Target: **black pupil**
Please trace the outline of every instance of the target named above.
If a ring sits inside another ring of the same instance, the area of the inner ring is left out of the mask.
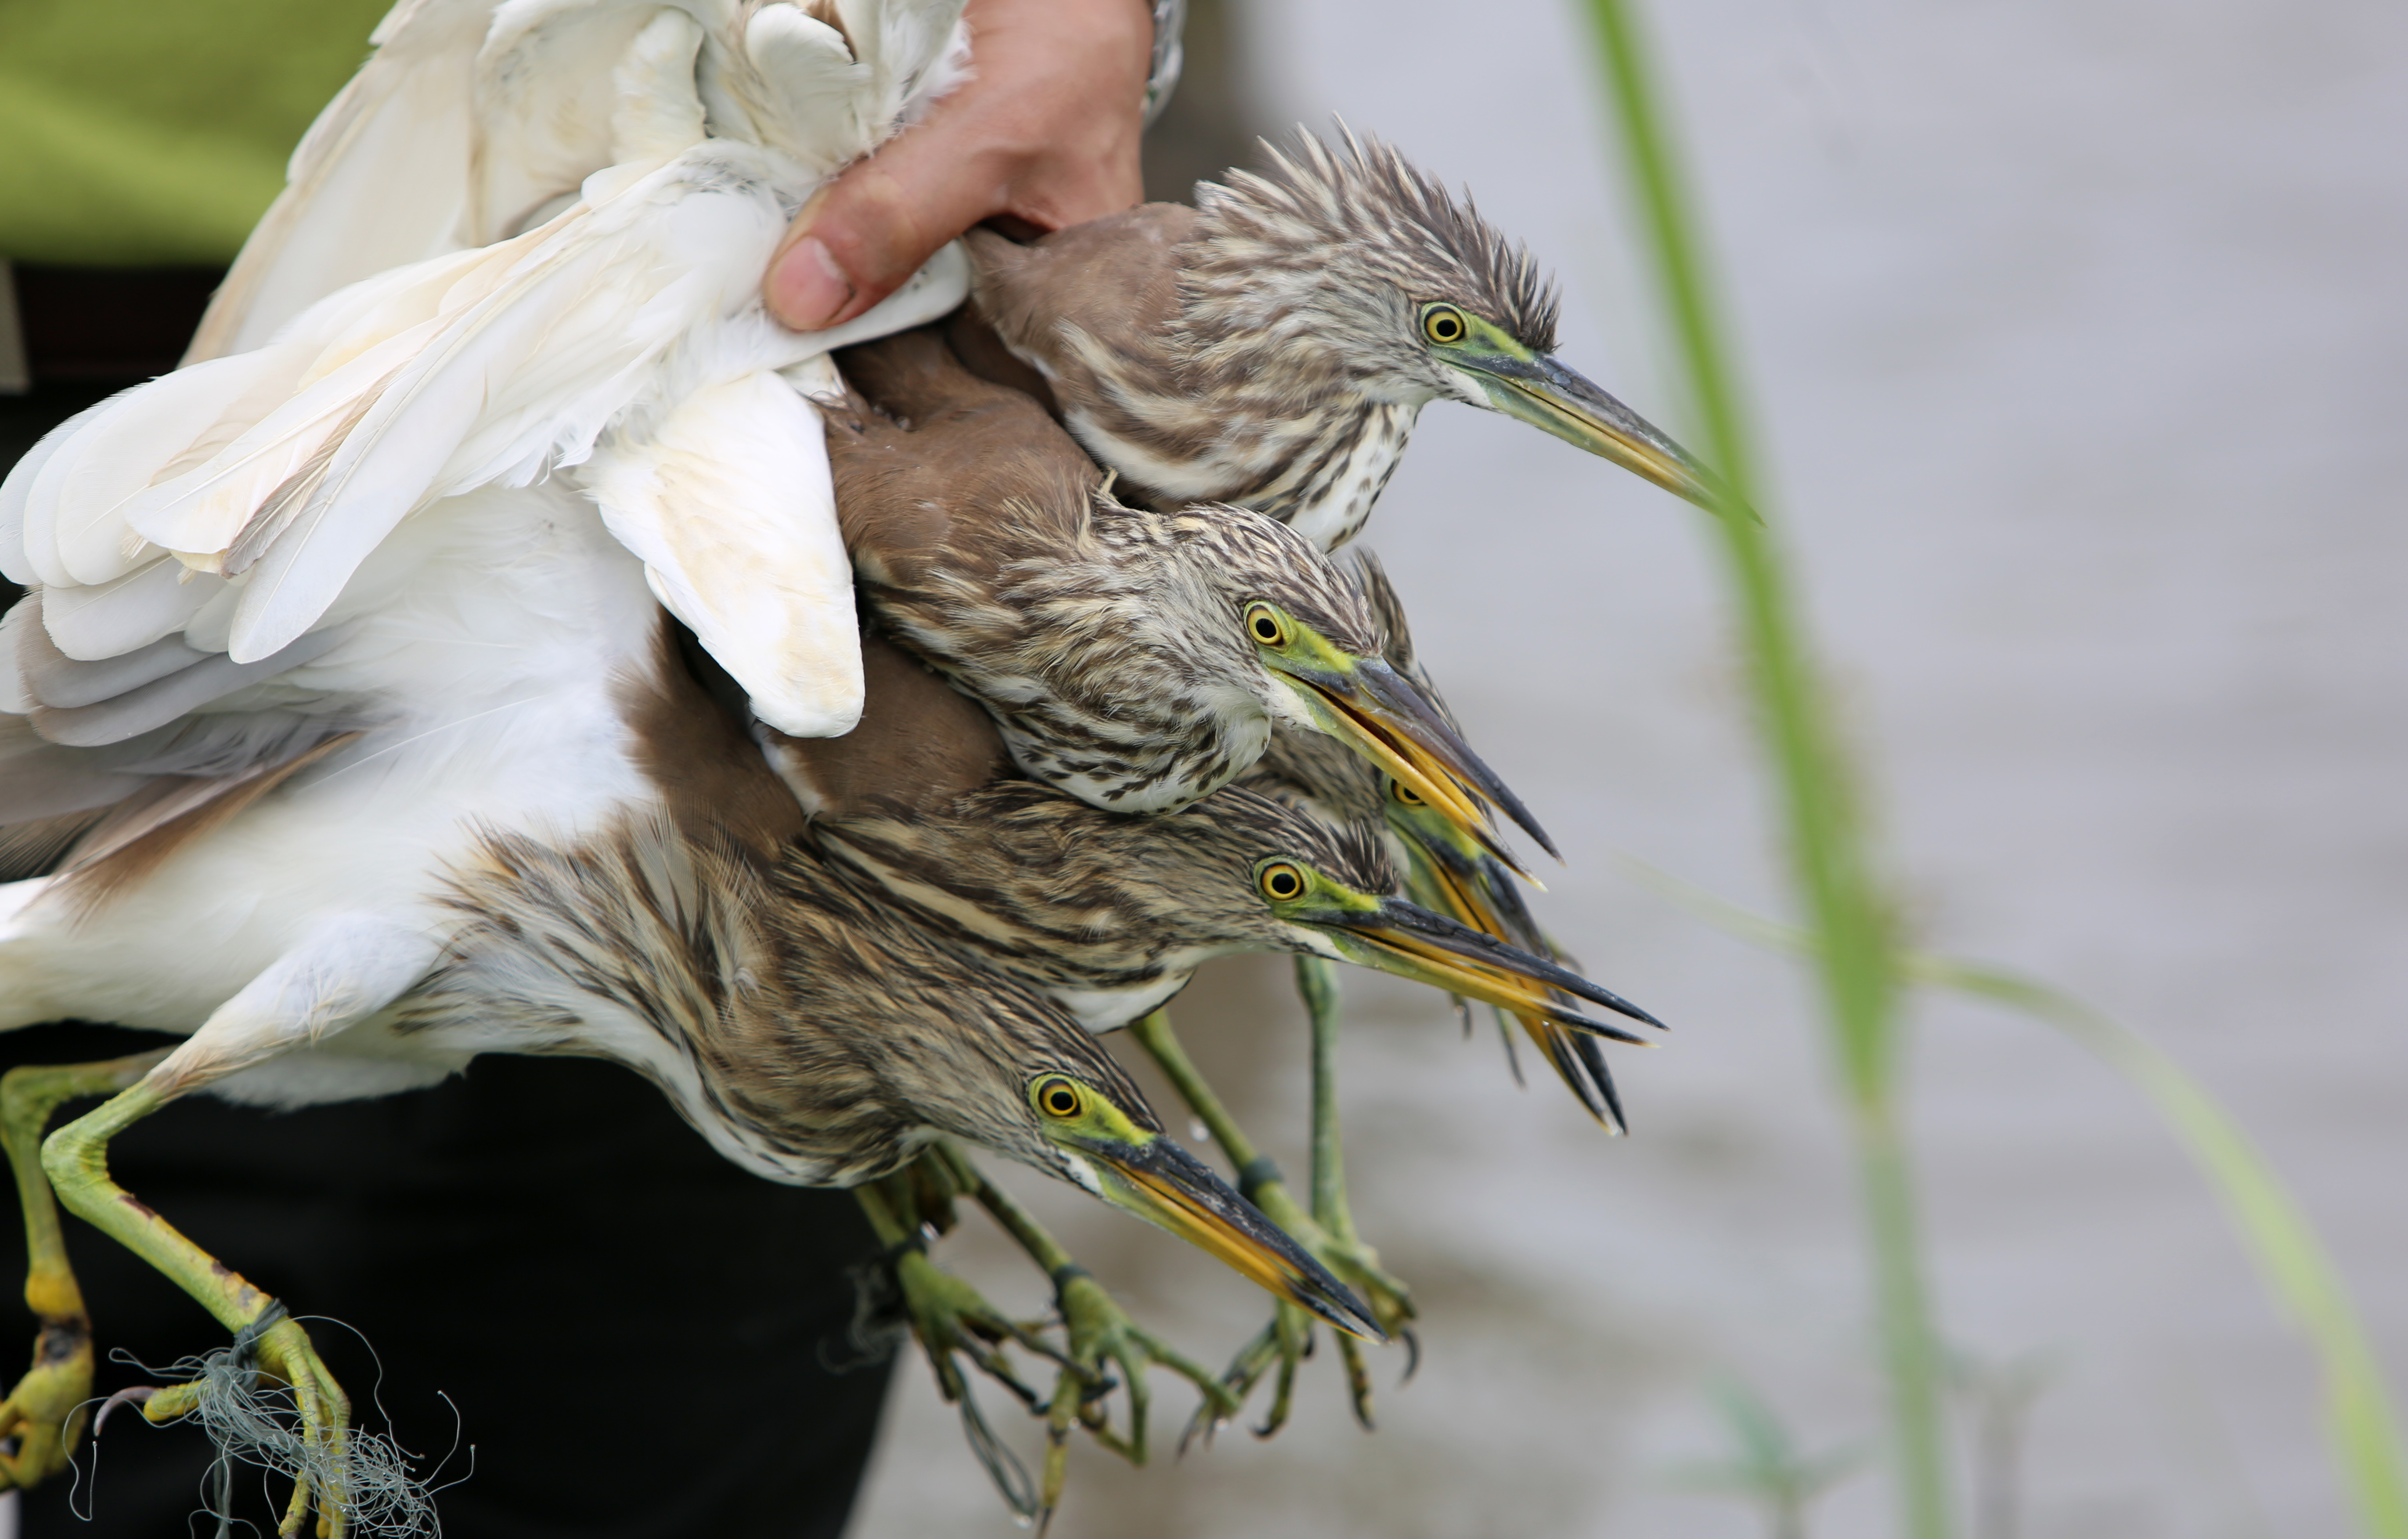
[[[1438,340],[1449,342],[1457,339],[1461,333],[1460,322],[1454,315],[1443,312],[1432,318],[1431,326],[1432,334]]]
[[[1395,785],[1395,794],[1399,801],[1408,805],[1421,805],[1422,798],[1410,787],[1398,782]]]
[[[1273,871],[1271,878],[1271,888],[1274,896],[1281,898],[1292,897],[1297,890],[1299,884],[1294,872],[1284,870]]]
[[[1057,1086],[1048,1092],[1048,1108],[1056,1115],[1067,1115],[1076,1110],[1077,1098],[1068,1088]]]
[[[1257,636],[1265,641],[1274,641],[1278,639],[1279,629],[1275,622],[1268,615],[1258,615],[1254,622],[1254,629]]]

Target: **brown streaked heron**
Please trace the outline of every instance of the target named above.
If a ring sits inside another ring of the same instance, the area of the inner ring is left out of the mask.
[[[1180,807],[1225,784],[1258,758],[1274,722],[1341,739],[1470,829],[1484,831],[1491,804],[1552,850],[1531,815],[1414,691],[1380,659],[1372,618],[1359,595],[1317,549],[1271,519],[1243,510],[1214,508],[1167,513],[1127,507],[1110,495],[1110,479],[1025,394],[979,380],[925,329],[843,352],[838,364],[862,398],[829,413],[828,440],[839,520],[866,602],[888,634],[990,710],[1023,771],[1110,812],[1156,812]]]
[[[1317,1176],[1308,1213],[1187,1062],[1158,1007],[1209,957],[1256,949],[1296,952],[1300,963],[1348,959],[1485,1000],[1564,1033],[1638,1037],[1571,1014],[1547,997],[1558,989],[1657,1025],[1616,996],[1399,897],[1397,872],[1373,827],[1350,827],[1231,785],[1175,812],[1136,817],[1102,813],[1033,782],[1012,778],[994,724],[974,704],[873,632],[863,638],[867,706],[862,723],[843,739],[795,740],[756,725],[772,764],[811,815],[810,838],[912,912],[933,937],[1049,993],[1096,1031],[1148,1017],[1136,1032],[1240,1169],[1240,1188],[1366,1299],[1384,1330],[1398,1334],[1413,1315],[1409,1293],[1355,1234],[1340,1175]],[[1329,1060],[1337,1014],[1327,998],[1313,1006],[1316,1167],[1333,1158],[1338,1136]],[[1324,737],[1283,732],[1360,771],[1377,818],[1377,772]],[[1359,1414],[1369,1420],[1369,1382],[1352,1347],[1345,1347]],[[1303,1345],[1291,1322],[1281,1332],[1283,1385]]]
[[[1257,509],[1330,550],[1360,531],[1426,403],[1445,398],[1501,411],[1597,453],[1710,511],[1728,502],[1714,478],[1668,436],[1554,356],[1558,300],[1530,254],[1389,145],[1348,133],[1338,148],[1302,132],[1287,146],[1265,145],[1266,168],[1197,186],[1198,207],[1155,203],[1018,244],[988,230],[970,233],[975,308],[1000,349],[956,323],[966,354],[996,378],[1040,376],[1062,420],[1098,461],[1121,473],[1124,496],[1161,510],[1217,501]]]
[[[810,815],[810,841],[861,874],[875,892],[910,911],[925,934],[1052,997],[1092,1032],[1116,1029],[1163,1004],[1210,958],[1252,951],[1280,951],[1360,964],[1505,1008],[1530,1011],[1555,990],[1654,1026],[1654,1018],[1610,991],[1402,897],[1398,871],[1370,828],[1330,824],[1234,784],[1173,812],[1140,816],[1104,813],[1040,783],[1010,777],[952,784],[953,766],[996,767],[1003,757],[992,722],[874,632],[863,638],[867,705],[861,725],[841,739],[793,739],[761,727],[771,763]],[[1549,1002],[1536,1008],[1561,1029],[1639,1043],[1637,1035]]]
[[[652,1078],[720,1152],[760,1175],[795,1184],[849,1185],[884,1175],[940,1136],[996,1148],[1182,1235],[1258,1281],[1308,1299],[1347,1330],[1379,1330],[1323,1267],[1173,1143],[1111,1059],[1056,1004],[942,946],[792,843],[803,814],[742,730],[696,683],[627,558],[595,540],[581,591],[577,562],[523,571],[531,605],[617,601],[658,633],[604,660],[552,638],[564,698],[581,681],[599,714],[463,716],[488,728],[445,748],[388,693],[382,720],[330,736],[294,738],[284,718],[309,683],[294,676],[260,719],[192,720],[124,755],[46,742],[20,717],[0,739],[18,827],[47,794],[54,817],[36,820],[53,871],[0,889],[0,1028],[79,1015],[184,1035],[180,1047],[136,1061],[31,1072],[7,1094],[5,1140],[31,1209],[47,1209],[49,1191],[192,1294],[294,1391],[315,1462],[296,1486],[288,1532],[315,1505],[335,1533],[344,1527],[348,1403],[298,1322],[108,1179],[108,1141],[164,1104],[200,1090],[286,1106],[374,1095],[435,1082],[483,1051],[610,1057]],[[53,1214],[29,1213],[36,1255],[27,1295],[60,1335],[89,1340]],[[81,1398],[41,1363],[17,1392],[43,1410]],[[552,491],[524,489],[544,537],[578,542]],[[230,766],[236,727],[271,734],[281,760]],[[195,1409],[200,1391],[182,1386],[150,1395],[143,1414],[163,1421]],[[115,1093],[45,1142],[41,1128],[64,1099]],[[101,686],[119,675],[56,664],[41,687]],[[495,770],[514,768],[531,806],[500,797]],[[441,677],[441,650],[422,639],[411,666]],[[393,659],[372,644],[352,664],[372,674]],[[510,663],[502,647],[476,659],[489,671]],[[541,682],[518,657],[515,686]]]
[[[1328,820],[1383,827],[1408,892],[1418,903],[1520,950],[1573,968],[1533,916],[1509,866],[1492,842],[1473,839],[1435,813],[1409,787],[1309,735],[1276,731],[1263,757],[1239,784]],[[1533,989],[1526,978],[1512,985],[1530,990],[1520,1002],[1487,1000],[1518,1022],[1535,1047],[1592,1115],[1611,1133],[1627,1133],[1628,1124],[1601,1047],[1591,1034],[1568,1030],[1545,1003],[1543,985]],[[1368,551],[1356,550],[1346,566],[1380,621],[1386,660],[1452,721],[1442,697],[1415,654],[1404,608],[1383,567]]]

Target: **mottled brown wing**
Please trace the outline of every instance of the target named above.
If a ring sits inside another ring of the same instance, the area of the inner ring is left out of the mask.
[[[962,366],[934,328],[921,328],[838,352],[838,367],[861,400],[850,413],[829,413],[828,442],[840,527],[858,573],[869,583],[898,590],[924,590],[946,577],[982,578],[1010,561],[1060,552],[1072,543],[1103,476],[1079,446],[1026,395],[980,380]]]
[[[764,729],[768,760],[809,811],[837,816],[871,813],[907,818],[942,811],[1010,769],[999,736],[987,712],[875,631],[862,638],[866,702],[860,725],[839,738],[796,739]]]
[[[1086,374],[1066,356],[1058,328],[1065,322],[1112,346],[1144,350],[1165,337],[1179,316],[1177,249],[1193,235],[1197,210],[1179,204],[1149,204],[1045,236],[1024,246],[988,230],[973,230],[964,240],[972,259],[974,305],[1005,344],[1022,357],[1036,360],[1068,395],[1078,395]]]

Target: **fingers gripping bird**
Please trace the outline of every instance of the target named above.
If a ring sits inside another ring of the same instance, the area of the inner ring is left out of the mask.
[[[1348,134],[1339,148],[1301,134],[1287,147],[1266,146],[1267,167],[1198,186],[1198,207],[1154,203],[1018,244],[985,230],[968,236],[978,312],[1012,357],[1042,378],[1065,424],[1099,462],[1119,473],[1128,499],[1165,510],[1202,502],[1239,504],[1278,518],[1326,551],[1360,531],[1426,402],[1447,398],[1503,412],[1594,452],[1709,510],[1727,500],[1712,475],[1663,433],[1554,357],[1557,305],[1532,258],[1389,145]]]

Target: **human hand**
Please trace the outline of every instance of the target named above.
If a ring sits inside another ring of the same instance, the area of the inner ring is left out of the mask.
[[[838,178],[799,212],[769,266],[763,292],[771,313],[796,330],[822,329],[859,315],[898,286],[941,245],[980,222],[998,218],[1042,233],[1132,207],[1142,195],[1139,155],[1141,107],[1153,49],[1153,15],[1145,0],[969,0],[966,10],[973,39],[973,77],[939,103],[923,121]]]

